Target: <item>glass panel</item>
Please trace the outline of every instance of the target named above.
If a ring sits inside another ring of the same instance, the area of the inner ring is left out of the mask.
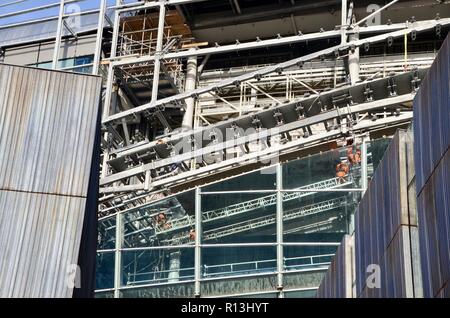
[[[287,289],[314,288],[317,289],[320,285],[327,271],[326,269],[322,270],[323,269],[309,269],[301,271],[295,271],[289,272],[283,275],[283,280],[284,288]]]
[[[96,292],[94,296],[96,298],[114,298],[114,291],[107,291],[103,292]]]
[[[247,247],[238,246],[238,247],[206,247],[202,249],[202,278],[214,278],[241,275],[252,275],[267,272],[273,272],[277,270],[276,259],[276,248],[271,246]]]
[[[228,297],[231,295],[245,294],[240,297],[242,298],[247,298],[247,294],[251,294],[272,292],[276,292],[277,274],[268,274],[266,275],[261,275],[238,277],[240,276],[222,278],[209,280],[205,280],[201,281],[201,293],[202,297],[209,297],[213,296]]]
[[[371,177],[376,169],[378,165],[381,161],[383,157],[385,152],[391,141],[391,139],[389,138],[383,138],[374,140],[368,142],[368,176]]]
[[[312,289],[308,290],[304,290],[292,291],[288,291],[284,292],[284,297],[287,298],[314,298],[316,297],[317,289]]]
[[[271,167],[249,173],[206,186],[202,188],[202,192],[213,191],[228,191],[251,190],[267,190],[276,189],[276,166]]]
[[[145,287],[133,288],[129,288],[120,290],[120,298],[194,298],[194,283],[180,283],[178,284],[174,284],[158,286]]]
[[[230,298],[278,298],[278,293],[274,292],[275,293],[268,293],[250,294],[246,294],[233,296],[227,297]]]
[[[123,214],[124,241],[123,247],[138,247],[176,245],[188,244],[193,243],[189,231],[195,227],[195,206],[194,191],[189,191],[139,208]]]
[[[116,240],[115,241],[116,229],[116,216],[112,217],[110,217],[99,221],[98,224],[98,236],[97,247],[99,250],[108,249],[114,249]]]
[[[203,230],[202,242],[210,244],[217,243],[241,243],[276,242],[276,193],[242,193],[238,194],[201,195]]]
[[[147,284],[174,283],[194,279],[194,248],[177,248],[173,249],[160,249],[144,250],[122,251],[122,286],[131,286]]]
[[[105,289],[114,287],[114,278],[115,252],[103,252],[101,253],[97,253],[96,264],[96,289]]]
[[[333,258],[338,246],[310,246],[283,246],[284,260],[284,267],[283,265],[285,271],[305,270],[316,269],[327,269],[331,262]]]
[[[361,192],[283,192],[283,205],[284,237],[284,242],[340,242],[344,234],[350,232],[350,228],[354,212],[361,198]]]
[[[353,161],[353,157],[356,152],[356,148],[352,147],[341,148],[314,155],[286,163],[282,166],[283,178],[283,189],[316,189],[339,188],[360,188],[360,183],[361,167],[358,161]]]

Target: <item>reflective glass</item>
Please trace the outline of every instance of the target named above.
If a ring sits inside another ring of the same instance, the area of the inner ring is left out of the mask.
[[[252,275],[262,273],[273,272],[277,270],[276,257],[276,248],[271,246],[246,247],[239,246],[235,247],[206,247],[202,248],[202,278],[215,278],[242,275]]]
[[[227,179],[221,181],[204,187],[202,188],[202,192],[215,191],[228,191],[251,190],[267,190],[276,189],[276,166],[267,168],[248,173],[242,175]]]
[[[227,194],[208,195],[201,196],[203,231],[202,242],[210,244],[219,243],[243,243],[276,242],[276,193],[253,193]]]
[[[132,286],[148,284],[173,283],[194,279],[194,248],[177,248],[175,249],[162,249],[140,250],[122,251],[122,286]]]
[[[195,227],[195,206],[194,191],[189,191],[138,208],[123,214],[123,224],[124,234],[123,247],[128,248],[137,247],[160,246],[170,246],[177,245],[192,244],[193,242],[190,236],[190,230]]]
[[[320,189],[343,188],[360,188],[361,166],[359,162],[350,162],[349,156],[356,154],[356,147],[344,147],[322,153],[313,155],[300,159],[288,162],[282,165],[283,181],[283,189]]]
[[[103,252],[97,253],[96,262],[96,289],[105,289],[114,287],[114,283],[115,253],[113,252]]]
[[[283,220],[284,242],[339,242],[345,233],[349,233],[354,212],[360,200],[361,192],[351,191],[353,192],[283,192]]]
[[[110,249],[114,249],[116,240],[115,241],[116,231],[116,216],[112,216],[114,217],[110,217],[98,221],[98,234],[97,247],[99,250]]]

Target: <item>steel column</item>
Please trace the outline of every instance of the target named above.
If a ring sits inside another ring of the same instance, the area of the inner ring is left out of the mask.
[[[200,285],[201,273],[201,246],[202,224],[201,199],[201,188],[197,187],[195,191],[195,244],[194,265],[195,269],[194,274],[195,284],[194,291],[195,297],[200,297],[201,293]]]
[[[195,90],[196,86],[197,76],[197,56],[193,56],[188,58],[187,63],[186,77],[185,86],[185,92],[189,92]],[[194,98],[190,97],[185,100],[186,106],[184,117],[183,116],[182,128],[191,129],[193,128],[193,117],[195,102]]]
[[[58,62],[59,58],[59,53],[61,44],[61,40],[63,25],[64,14],[65,4],[65,0],[61,0],[60,4],[60,8],[59,12],[57,29],[56,36],[55,45],[53,55],[52,65],[52,69],[57,69]]]
[[[100,8],[98,22],[97,36],[96,41],[95,54],[93,64],[93,68],[92,73],[93,75],[97,75],[99,70],[99,65],[101,57],[102,47],[103,32],[104,24],[104,18],[106,11],[107,1],[105,0],[100,0]]]
[[[120,296],[119,290],[121,283],[121,253],[123,233],[122,228],[122,215],[117,213],[116,218],[116,227],[115,236],[116,240],[115,245],[115,255],[114,278],[114,298],[119,298]]]
[[[283,285],[284,258],[283,247],[283,206],[282,183],[282,167],[280,163],[276,167],[276,174],[277,196],[276,224],[277,246],[277,289],[282,293]]]
[[[158,28],[156,50],[154,64],[154,74],[153,79],[152,96],[151,101],[152,103],[156,102],[158,96],[159,82],[161,63],[161,58],[163,53],[162,50],[164,33],[165,17],[165,13],[166,9],[163,0],[160,0]]]

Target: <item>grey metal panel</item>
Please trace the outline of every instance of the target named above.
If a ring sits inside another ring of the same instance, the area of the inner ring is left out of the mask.
[[[0,189],[82,196],[86,195],[90,170],[90,165],[85,164],[91,160],[95,136],[95,127],[99,103],[100,81],[97,77],[17,67],[6,65],[0,65],[0,143]]]
[[[414,134],[416,141],[416,148],[415,146],[416,157],[421,159],[416,162],[417,188],[420,191],[436,166],[444,153],[450,146],[450,83],[449,79],[450,65],[450,35],[443,44],[435,60],[423,82],[414,100]]]
[[[345,235],[341,242],[325,276],[321,283],[316,295],[319,298],[352,298],[353,269],[354,267],[352,254],[353,252],[354,238],[353,236]]]
[[[424,293],[424,297],[437,297],[443,287],[450,282],[450,177],[450,151],[447,151],[445,155],[441,159],[439,164],[425,185],[420,191],[418,199],[418,215],[420,227],[420,239],[421,259],[423,275]]]
[[[417,221],[415,207],[415,197],[407,194],[414,183],[408,184],[408,170],[408,165],[412,165],[412,160],[407,154],[411,155],[412,138],[408,137],[408,132],[399,130],[393,139],[376,171],[362,200],[356,212],[355,223],[355,241],[356,297],[414,297],[421,293],[421,284],[413,284],[416,280],[414,275],[419,271],[419,264],[413,260],[413,255],[417,255],[417,240],[417,236],[410,233],[417,231]],[[380,267],[381,288],[368,288],[366,283],[368,266],[374,264]]]
[[[69,264],[77,264],[79,246],[83,221],[83,216],[86,199],[77,197],[9,191],[0,190],[0,297],[71,297],[72,291],[68,284],[69,280]]]
[[[92,193],[88,195],[88,186],[91,175],[97,176],[98,168],[92,169],[94,144],[99,110],[101,79],[97,77],[0,64],[0,297],[71,297],[73,288],[68,284],[70,277],[69,272],[76,270],[67,266],[77,263],[87,202],[92,199]]]
[[[414,149],[416,158],[421,158],[415,164],[417,179],[416,184],[420,247],[424,293],[424,297],[450,297],[445,291],[450,281],[450,130],[450,36],[448,36],[441,48],[414,101],[414,136],[416,140]]]

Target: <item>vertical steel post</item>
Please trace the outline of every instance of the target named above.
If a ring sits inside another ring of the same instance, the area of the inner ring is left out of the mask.
[[[283,283],[284,259],[283,246],[283,208],[282,185],[282,167],[279,162],[276,167],[276,178],[277,194],[276,225],[277,247],[277,287],[282,297]]]
[[[114,278],[114,298],[119,298],[120,296],[119,290],[121,283],[121,252],[123,236],[122,225],[122,214],[117,214],[116,217],[116,228],[115,235],[116,239],[115,248],[115,255]]]
[[[154,71],[152,91],[152,95],[151,102],[155,102],[157,100],[158,94],[159,82],[161,62],[161,58],[163,42],[164,33],[165,19],[165,11],[166,9],[163,0],[160,0],[158,28],[157,39],[155,56],[154,65]]]
[[[59,12],[57,29],[56,34],[55,45],[53,55],[52,65],[52,69],[57,69],[59,57],[59,53],[61,44],[61,40],[63,25],[64,14],[65,4],[65,0],[61,0],[60,3],[60,7]]]
[[[95,53],[94,57],[92,74],[97,75],[99,70],[99,66],[101,57],[102,45],[103,34],[104,24],[104,18],[106,11],[107,1],[105,0],[100,0],[100,8],[99,12],[98,25],[96,41]]]
[[[368,166],[368,159],[367,161],[368,151],[367,142],[369,141],[369,137],[364,135],[363,140],[363,141],[361,145],[361,181],[362,195],[364,194],[367,189],[368,185],[368,170],[367,172]]]
[[[189,92],[195,90],[196,86],[197,76],[197,56],[193,56],[188,58],[187,63],[186,77],[185,84],[185,92]],[[185,100],[186,106],[185,114],[184,115],[182,124],[182,128],[192,129],[193,125],[193,118],[195,102],[194,98],[190,97]]]
[[[195,269],[194,276],[195,281],[194,294],[195,297],[200,297],[201,293],[200,285],[201,273],[201,247],[202,225],[201,200],[201,188],[197,187],[195,191],[195,246],[194,265]]]
[[[347,0],[342,0],[341,19],[341,44],[343,44],[347,42],[346,27],[347,29]]]
[[[360,60],[360,51],[359,47],[357,47],[353,49],[355,50],[349,52],[348,63],[349,61],[349,71],[351,83],[353,85],[360,80],[360,64],[359,66]],[[356,25],[349,37],[350,42],[351,41],[357,41],[359,38],[359,27],[357,26]]]

